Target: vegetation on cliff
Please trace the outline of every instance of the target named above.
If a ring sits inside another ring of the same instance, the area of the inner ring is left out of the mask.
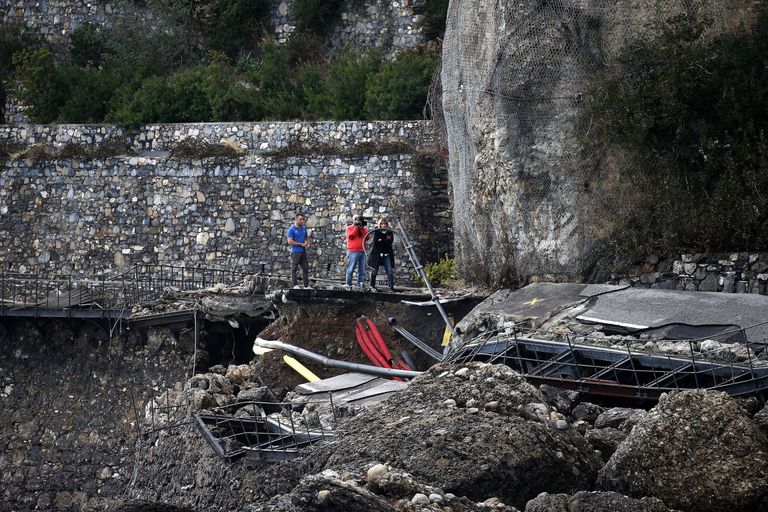
[[[115,17],[104,28],[83,24],[72,33],[68,55],[62,55],[20,27],[4,30],[0,42],[0,99],[10,93],[28,107],[26,113],[34,123],[80,123],[113,122],[127,126],[163,122],[347,119],[421,119],[430,82],[440,56],[433,50],[421,49],[402,53],[394,60],[386,61],[379,52],[348,49],[339,53],[330,52],[326,37],[339,18],[342,1],[297,0],[293,14],[299,28],[285,45],[272,40],[267,25],[272,6],[272,1],[210,0],[191,2],[183,0],[158,0]],[[440,12],[445,15],[441,2],[429,1],[425,20],[433,37],[439,33]]]
[[[768,139],[768,9],[760,7],[751,26],[716,35],[696,2],[687,2],[683,13],[658,22],[650,31],[624,45],[615,61],[597,73],[588,91],[585,113],[582,119],[582,135],[603,142],[602,163],[590,177],[590,187],[609,189],[611,218],[618,221],[617,250],[634,253],[723,250],[741,251],[764,247],[768,242]],[[622,153],[630,158],[616,157]]]

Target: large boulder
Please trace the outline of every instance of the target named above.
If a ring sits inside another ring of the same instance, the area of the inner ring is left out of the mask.
[[[540,492],[569,492],[592,487],[600,459],[587,441],[577,431],[558,422],[539,391],[506,366],[474,363],[463,367],[436,366],[413,380],[410,387],[392,396],[379,407],[362,413],[345,424],[339,440],[335,445],[318,447],[326,458],[323,467],[341,470],[358,466],[367,461],[380,461],[408,472],[427,484],[440,487],[451,493],[478,501],[494,496],[519,508]]]
[[[604,467],[600,470],[598,487],[637,497],[647,496],[660,498],[669,506],[686,510],[707,511],[768,510],[768,438],[750,418],[744,409],[725,393],[705,390],[692,390],[666,394],[655,408],[637,423]]]

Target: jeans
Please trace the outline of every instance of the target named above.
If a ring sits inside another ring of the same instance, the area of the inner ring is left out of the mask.
[[[352,285],[352,276],[356,266],[358,272],[357,285],[361,287],[365,280],[365,252],[348,252],[348,260],[346,272],[346,285]]]
[[[388,255],[380,258],[379,262],[384,265],[385,271],[387,276],[387,280],[389,288],[394,288],[394,281],[393,277],[391,256]],[[371,281],[371,286],[374,287],[376,286],[376,279],[378,272],[379,266],[372,268]]]
[[[308,260],[306,252],[291,252],[291,278],[293,287],[297,285],[297,268],[301,266],[303,283],[305,287],[309,287],[308,268]]]

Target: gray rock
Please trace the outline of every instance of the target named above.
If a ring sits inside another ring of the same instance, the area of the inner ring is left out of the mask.
[[[545,384],[539,386],[539,390],[541,391],[548,403],[550,405],[560,412],[565,414],[569,413],[580,399],[580,394],[575,391],[559,389]]]
[[[578,420],[585,421],[593,425],[597,419],[605,410],[603,407],[587,402],[582,402],[575,407],[572,412],[571,415],[574,420]]]
[[[718,291],[719,287],[719,279],[717,275],[713,273],[709,273],[699,284],[698,289],[699,291],[712,292]]]
[[[600,460],[584,438],[573,429],[557,430],[551,426],[548,418],[539,418],[528,406],[535,404],[545,408],[542,394],[507,366],[472,363],[469,367],[474,381],[445,373],[445,366],[437,365],[413,380],[408,388],[391,397],[378,408],[365,411],[348,421],[344,429],[348,434],[333,445],[323,447],[325,468],[350,469],[370,460],[386,460],[388,464],[418,476],[426,484],[442,488],[477,501],[496,496],[504,502],[519,506],[542,491],[569,492],[590,485]],[[468,414],[462,408],[445,408],[444,401],[453,396],[458,403],[466,403],[469,399],[498,401],[497,410],[482,414]],[[459,445],[461,457],[453,456]]]
[[[598,489],[610,490],[637,497],[644,496],[660,498],[670,507],[708,512],[723,512],[737,510],[766,510],[768,493],[768,438],[749,417],[744,409],[725,393],[705,390],[693,390],[667,394],[635,427],[600,472]]]
[[[641,409],[621,408],[617,407],[605,411],[598,416],[594,423],[595,428],[599,429],[608,427],[619,428],[623,430],[629,430],[643,417],[648,413]]]
[[[652,512],[671,512],[662,501],[654,498],[646,498],[636,499],[612,492],[592,492],[580,491],[571,496],[564,494],[558,494],[554,495],[543,493],[527,503],[524,512]]]
[[[621,443],[628,436],[627,432],[610,427],[598,429],[591,429],[586,432],[585,437],[596,450],[600,451],[602,459],[606,461],[611,457]]]
[[[253,387],[255,388],[244,389],[240,390],[237,395],[237,401],[248,401],[265,402],[270,401],[271,395],[269,388],[265,387]]]
[[[754,415],[753,420],[762,431],[768,436],[768,405],[761,410]]]

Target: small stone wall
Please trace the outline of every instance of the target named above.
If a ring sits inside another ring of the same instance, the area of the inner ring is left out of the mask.
[[[614,284],[626,284],[639,287],[696,291],[736,293],[758,293],[764,295],[768,294],[768,253],[753,253],[684,254],[677,257],[662,259],[656,256],[649,257],[631,267],[626,274],[611,276],[608,282]]]
[[[416,48],[425,44],[426,40],[422,32],[421,23],[424,17],[414,12],[424,8],[426,0],[404,0],[400,1],[378,0],[367,0],[363,1],[349,1],[343,9],[339,23],[335,26],[330,38],[331,47],[336,50],[349,46],[359,49],[364,48],[375,48],[383,51],[385,58],[391,59],[401,51]],[[279,42],[286,42],[295,30],[295,22],[291,17],[291,11],[295,0],[280,0],[273,16],[274,31]]]
[[[59,272],[93,272],[145,263],[156,263],[236,268],[241,271],[287,274],[289,257],[284,235],[297,211],[307,214],[307,226],[314,231],[314,245],[310,253],[311,274],[317,277],[342,278],[346,258],[343,232],[353,213],[362,212],[371,217],[399,217],[425,263],[451,250],[451,219],[446,172],[431,163],[432,125],[422,122],[391,122],[383,123],[315,123],[155,125],[130,136],[127,143],[139,156],[118,156],[99,160],[70,158],[36,162],[13,157],[0,164],[0,262],[21,271],[43,266]],[[21,126],[0,127],[0,141],[59,148],[70,142],[92,147],[106,139],[124,135],[114,126]],[[173,158],[169,152],[178,141],[187,137],[214,142],[222,140],[246,152],[239,158]],[[322,154],[301,156],[279,156],[270,152],[300,147],[347,155]],[[409,280],[412,273],[402,246],[397,244],[399,281]],[[398,154],[375,154],[378,148],[395,143],[405,148]],[[354,147],[366,143],[360,155],[354,154]]]
[[[425,43],[419,23],[424,18],[413,10],[423,9],[426,0],[403,0],[399,1],[379,0],[349,0],[342,10],[340,21],[329,37],[332,48],[339,48],[354,44],[358,48],[380,48],[386,55],[391,56],[405,49],[412,49]],[[35,29],[53,43],[60,45],[67,44],[70,33],[84,23],[103,25],[112,17],[128,12],[136,4],[124,1],[110,2],[71,0],[51,0],[40,2],[31,2],[20,0],[12,0],[0,9],[3,24],[22,23]],[[295,30],[295,23],[290,16],[294,0],[275,0],[271,22],[275,34],[279,41],[285,42]]]

